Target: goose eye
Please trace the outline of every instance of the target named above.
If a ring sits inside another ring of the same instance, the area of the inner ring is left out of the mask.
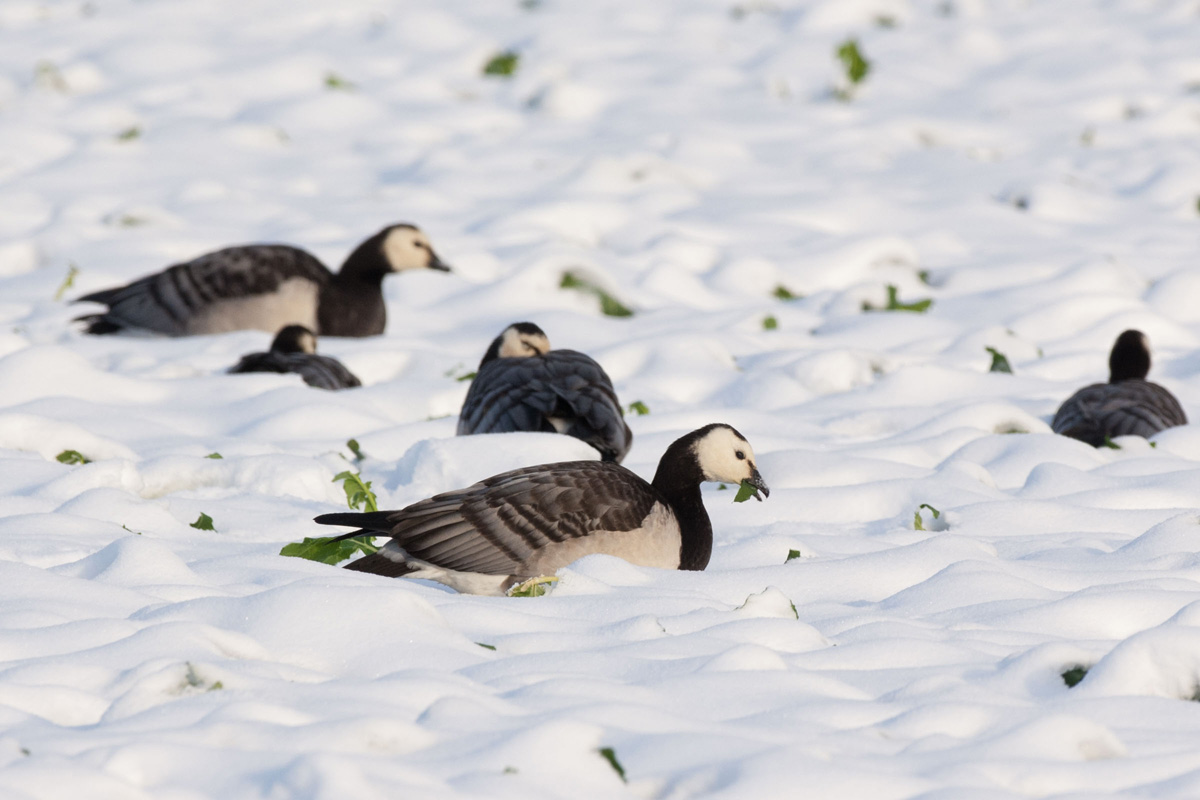
[[[737,459],[739,460],[743,460],[745,459],[745,455],[743,451],[738,450],[735,454]]]

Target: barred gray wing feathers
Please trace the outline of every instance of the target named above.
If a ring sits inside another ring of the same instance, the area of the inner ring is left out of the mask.
[[[606,460],[621,461],[631,445],[632,435],[622,416],[620,405],[610,379],[599,364],[585,354],[570,350],[554,350],[542,356],[522,358],[502,358],[484,364],[473,382],[463,406],[458,427],[459,434],[523,431],[559,431],[583,440],[597,449]]]
[[[318,523],[360,526],[392,538],[409,556],[450,570],[498,575],[519,575],[538,549],[601,531],[637,530],[660,497],[643,479],[610,462],[581,461],[537,466],[497,475],[466,488],[428,498],[399,511],[368,514],[339,513],[316,517]]]
[[[314,256],[298,248],[284,245],[249,245],[221,249],[136,280],[124,286],[89,294],[76,300],[101,303],[110,306],[107,312],[79,317],[89,323],[89,332],[104,333],[131,327],[175,335],[187,334],[189,319],[208,307],[223,300],[234,300],[272,292],[288,279],[303,278],[322,286],[330,280],[330,273]]]
[[[1131,379],[1112,384],[1094,384],[1078,391],[1059,408],[1051,424],[1054,432],[1084,441],[1094,446],[1101,446],[1105,439],[1123,435],[1135,435],[1147,438],[1164,429],[1187,423],[1186,415],[1176,398],[1162,386],[1142,380]]]
[[[268,372],[275,373],[292,373],[299,374],[307,385],[328,390],[337,390],[361,386],[361,381],[339,361],[333,358],[317,354],[301,353],[282,353],[272,351],[249,354],[243,357],[229,372],[236,373]]]

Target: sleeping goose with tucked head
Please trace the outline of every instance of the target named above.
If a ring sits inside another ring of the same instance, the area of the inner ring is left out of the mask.
[[[703,570],[709,562],[713,541],[711,524],[701,498],[700,485],[703,481],[747,482],[766,496],[770,492],[755,464],[754,451],[743,436],[727,424],[709,424],[682,437],[667,447],[651,483],[615,463],[595,461],[564,462],[524,468],[496,475],[464,489],[440,494],[396,511],[327,514],[316,517],[317,523],[361,528],[337,538],[345,539],[364,534],[388,536],[391,540],[377,552],[346,565],[348,569],[389,576],[432,579],[462,592],[499,595],[528,578],[551,574],[587,554],[606,553],[639,565],[668,569]]]
[[[272,343],[268,352],[251,353],[242,357],[237,365],[229,369],[229,373],[294,373],[300,375],[306,384],[317,388],[336,390],[361,386],[361,381],[339,361],[333,358],[316,354],[316,336],[311,330],[299,325],[289,325],[280,330]]]
[[[386,314],[381,285],[386,274],[417,269],[450,270],[437,256],[424,233],[411,224],[396,224],[388,227],[363,242],[349,255],[337,273],[331,273],[313,254],[289,245],[245,245],[221,249],[151,274],[124,286],[85,295],[74,302],[94,302],[109,306],[106,312],[81,316],[87,333],[106,334],[134,328],[174,336],[196,335],[247,329],[277,331],[289,324],[299,324],[324,336],[372,336],[384,332]]]
[[[1062,404],[1051,423],[1053,432],[1081,440],[1097,448],[1115,436],[1134,435],[1148,438],[1163,429],[1186,424],[1187,418],[1177,399],[1164,387],[1146,380],[1151,362],[1147,337],[1138,330],[1125,330],[1116,340],[1109,357],[1110,378],[1108,383],[1090,385],[1078,391]]]
[[[547,336],[536,324],[520,321],[509,326],[492,343],[483,358],[463,404],[457,430],[458,435],[528,431],[559,432],[579,439],[598,449],[603,460],[621,462],[632,444],[632,432],[624,421],[621,408],[610,378],[599,364],[587,355],[573,350],[552,350]]]

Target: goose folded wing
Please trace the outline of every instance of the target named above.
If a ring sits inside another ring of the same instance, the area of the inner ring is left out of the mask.
[[[1164,429],[1178,425],[1186,424],[1186,417],[1177,400],[1165,389],[1159,385],[1143,381],[1130,380],[1111,385],[1112,390],[1093,411],[1096,417],[1110,436],[1133,435],[1148,437]]]
[[[283,245],[254,245],[222,249],[144,277],[123,286],[86,295],[76,300],[106,304],[110,307],[105,316],[120,324],[171,333],[184,333],[188,317],[216,302],[272,292],[288,279],[301,278],[322,284],[330,280],[328,270],[313,256],[300,249]]]
[[[460,414],[458,429],[459,435],[481,433],[502,433],[520,431],[554,431],[545,418],[554,410],[557,400],[555,393],[542,378],[543,368],[538,358],[506,358],[489,362],[481,367],[469,391]]]
[[[539,466],[497,475],[465,489],[434,496],[399,511],[368,514],[332,514],[319,517],[317,522],[359,526],[391,537],[411,557],[449,570],[499,575],[519,574],[541,548],[603,531],[636,530],[660,498],[652,487],[631,473],[611,463],[584,461]]]
[[[570,409],[570,425],[564,432],[590,443],[609,459],[621,460],[628,451],[632,441],[632,433],[624,421],[619,401],[609,378],[600,365],[585,354],[570,350],[559,350],[548,353],[545,359],[546,380],[561,403]]]

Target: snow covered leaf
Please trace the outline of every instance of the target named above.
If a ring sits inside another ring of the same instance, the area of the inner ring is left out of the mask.
[[[520,57],[519,53],[509,50],[494,55],[486,64],[483,69],[483,74],[488,76],[511,77],[515,72],[519,65]]]
[[[845,76],[851,85],[856,85],[863,81],[870,72],[871,64],[862,54],[856,39],[851,38],[844,41],[837,49],[836,53],[844,68]]]
[[[992,358],[991,364],[989,368],[989,372],[996,372],[1012,374],[1012,369],[1006,355],[992,347],[985,347],[986,351],[991,354]]]
[[[215,451],[205,456],[205,458],[214,460],[223,459],[223,456],[218,452]]]
[[[927,298],[909,303],[901,303],[898,298],[898,288],[890,283],[886,288],[887,292],[887,304],[881,308],[874,306],[868,302],[863,302],[862,311],[905,311],[917,313],[925,313],[932,305],[933,299]]]
[[[635,401],[628,406],[628,413],[635,414],[639,416],[649,415],[650,410],[646,404],[639,400],[640,401]]]
[[[802,299],[803,295],[793,292],[780,283],[773,292],[773,296],[778,299],[785,301],[789,301],[793,300]]]
[[[86,464],[91,463],[91,459],[84,456],[78,451],[69,449],[61,452],[55,457],[57,461],[64,464]]]
[[[279,555],[302,558],[328,564],[335,565],[350,558],[359,552],[369,555],[377,551],[378,547],[373,544],[373,537],[366,535],[334,542],[335,537],[304,538],[302,542],[287,544],[281,550]]]
[[[353,91],[357,88],[355,84],[347,80],[334,72],[331,71],[326,73],[324,84],[326,88],[332,90]]]
[[[361,461],[365,459],[366,455],[361,449],[359,442],[354,437],[346,441],[347,448],[349,449],[354,456],[356,461]]]
[[[539,576],[527,580],[515,586],[508,590],[507,596],[512,597],[541,597],[548,593],[552,585],[560,580],[554,576]]]
[[[609,747],[605,747],[598,750],[599,754],[607,761],[623,782],[627,782],[626,773],[616,756],[614,748]]]
[[[633,311],[593,282],[574,272],[568,271],[563,274],[559,288],[576,290],[597,297],[600,302],[601,311],[605,316],[628,317],[633,315]]]
[[[202,512],[201,512],[195,522],[189,524],[190,527],[200,530],[214,531],[213,520],[210,516]]]
[[[776,330],[778,327],[778,319],[772,315],[769,315],[762,320],[762,326],[764,330]]]
[[[71,289],[74,285],[75,279],[78,275],[80,270],[74,263],[70,263],[67,274],[55,293],[54,297],[55,301],[61,301],[67,291]]]
[[[921,518],[921,508],[928,509],[936,521],[941,515],[941,511],[928,504],[920,504],[914,514],[914,530],[923,531],[927,530]]]
[[[789,549],[787,556],[784,563],[790,562],[792,560],[803,557],[801,551],[797,549]]]
[[[1088,668],[1081,665],[1077,665],[1064,671],[1061,675],[1064,682],[1068,688],[1072,688],[1081,682],[1088,672]]]

